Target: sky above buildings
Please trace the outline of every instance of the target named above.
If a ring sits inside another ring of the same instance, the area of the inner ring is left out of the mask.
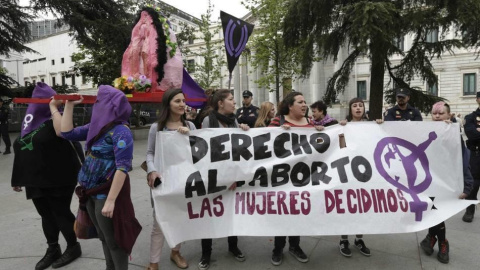
[[[220,10],[230,14],[236,17],[241,18],[247,14],[248,10],[241,4],[241,0],[211,0],[213,7],[212,21],[217,21],[220,15]],[[208,7],[208,0],[163,0],[164,2],[200,19],[202,14],[205,14]],[[50,14],[39,14],[38,19],[52,19],[55,17]],[[28,6],[31,0],[20,0],[20,5],[24,6]]]
[[[244,16],[248,13],[248,10],[241,4],[241,0],[211,0],[212,5],[214,5],[212,17],[212,20],[215,21],[219,18],[221,10],[234,16],[240,18]],[[185,12],[198,18],[200,18],[202,14],[206,13],[208,6],[208,0],[164,0],[162,1],[177,8]]]

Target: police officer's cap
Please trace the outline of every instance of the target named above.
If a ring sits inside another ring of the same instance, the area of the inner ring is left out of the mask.
[[[480,92],[477,92],[476,94],[476,98],[480,98]]]
[[[396,96],[399,97],[399,96],[404,97],[409,96],[410,94],[409,90],[405,88],[400,88],[396,90]]]
[[[252,92],[248,90],[244,90],[242,96],[245,97],[252,97],[253,95],[253,93]]]

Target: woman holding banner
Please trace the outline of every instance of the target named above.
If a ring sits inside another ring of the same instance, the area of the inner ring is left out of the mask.
[[[281,127],[288,130],[291,127],[300,127],[313,128],[314,126],[310,119],[306,115],[308,107],[302,93],[298,92],[291,92],[281,101],[278,107],[279,109],[279,116],[273,118],[268,127]],[[289,251],[299,262],[305,263],[309,261],[307,256],[299,246],[300,240],[300,236],[289,236]],[[283,260],[283,249],[286,244],[286,236],[276,236],[275,239],[273,253],[271,261],[273,265],[277,266],[281,264]],[[314,127],[318,130],[322,130],[323,126]]]
[[[21,135],[14,142],[13,146],[15,154],[13,166],[11,183],[14,191],[18,192],[22,191],[21,186],[25,187],[27,199],[31,199],[38,213],[41,217],[42,229],[48,245],[45,255],[35,266],[36,270],[45,269],[49,267],[58,268],[68,264],[81,256],[82,252],[74,231],[75,216],[70,209],[72,197],[76,184],[76,179],[83,157],[83,152],[79,143],[73,144],[61,137],[60,130],[61,114],[57,108],[62,102],[52,99],[50,105],[29,103],[22,125]],[[44,83],[38,82],[32,94],[32,98],[52,98],[56,93],[51,87]],[[63,255],[58,242],[60,231],[66,241],[67,247]]]
[[[181,89],[170,89],[165,92],[162,97],[162,101],[160,105],[158,121],[151,126],[148,137],[147,158],[147,184],[152,189],[158,186],[162,175],[156,170],[154,157],[155,157],[156,136],[158,131],[176,131],[182,134],[186,134],[191,130],[196,130],[195,126],[191,121],[186,121],[185,114],[185,97]],[[150,263],[146,270],[154,270],[158,269],[161,253],[165,240],[164,235],[156,219],[155,208],[153,211],[153,225],[151,234],[150,253]],[[188,267],[188,262],[180,255],[180,248],[181,244],[179,244],[171,249],[170,259],[180,268],[184,269]],[[156,184],[156,179],[158,179]]]
[[[255,123],[254,127],[268,127],[271,121],[275,116],[275,107],[273,103],[267,101],[262,103],[259,110],[258,117]]]
[[[209,115],[205,117],[202,123],[202,128],[240,128],[245,131],[249,130],[249,126],[246,124],[238,124],[234,113],[236,103],[231,91],[227,89],[216,90],[210,97],[209,104],[212,109]],[[200,270],[205,270],[209,268],[212,248],[212,239],[201,239],[202,251],[202,257],[198,265]],[[238,247],[238,236],[229,236],[228,239],[229,252],[233,254],[236,259],[241,262],[245,261],[245,256]],[[236,187],[236,182],[230,186],[229,190],[234,190]]]
[[[368,121],[365,114],[365,108],[364,101],[360,98],[357,97],[350,100],[349,103],[349,112],[346,120],[339,121],[341,125],[345,125],[349,122],[353,122]],[[349,247],[348,235],[342,235],[339,245],[340,252],[343,256],[350,257],[353,255]],[[366,247],[366,246],[363,240],[363,235],[356,235],[354,242],[355,245],[363,255],[367,256],[371,255],[370,249]],[[383,123],[383,120],[379,119],[375,121],[379,124]]]
[[[449,262],[449,243],[446,237],[446,227],[444,221],[439,224],[430,228],[429,228],[427,236],[421,241],[420,245],[426,254],[430,255],[434,253],[434,247],[438,239],[438,244],[439,250],[437,254],[437,258],[440,262],[445,264]],[[459,199],[465,199],[471,191],[473,184],[473,178],[470,171],[469,164],[469,153],[464,145],[463,138],[461,137],[461,145],[463,161],[463,166],[464,186],[463,193],[459,195]],[[443,121],[451,125],[450,116],[450,106],[444,102],[436,102],[432,108],[432,121]]]
[[[86,199],[86,206],[89,216],[94,224],[103,247],[107,269],[114,269],[119,270],[128,269],[128,256],[131,252],[136,239],[141,231],[141,227],[135,217],[133,205],[130,196],[130,188],[128,172],[132,169],[133,149],[133,141],[132,134],[127,124],[132,109],[124,93],[119,90],[107,85],[101,85],[98,91],[97,98],[92,110],[91,122],[86,125],[74,128],[72,121],[74,105],[81,103],[83,99],[75,101],[67,101],[61,123],[62,136],[67,139],[77,141],[86,140],[87,155],[78,176],[79,187],[77,187],[76,193],[81,195],[82,199]]]

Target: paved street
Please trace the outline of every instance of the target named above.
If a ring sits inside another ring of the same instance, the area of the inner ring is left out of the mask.
[[[227,251],[227,239],[214,239],[211,269],[227,269],[231,270],[244,269],[254,270],[261,269],[276,269],[280,270],[293,269],[480,269],[480,263],[480,215],[470,224],[461,221],[463,211],[447,221],[447,238],[450,243],[450,263],[445,265],[436,260],[437,246],[432,256],[426,256],[419,248],[418,243],[426,236],[426,230],[416,233],[389,235],[364,235],[365,242],[372,252],[372,257],[365,257],[352,247],[353,256],[347,259],[340,254],[338,248],[339,237],[327,236],[301,237],[301,246],[310,258],[310,262],[303,264],[296,261],[288,252],[286,247],[283,265],[275,267],[270,262],[273,245],[273,237],[239,237],[239,246],[246,256],[246,262],[238,262]],[[34,269],[35,264],[45,253],[46,245],[41,226],[41,221],[31,201],[27,201],[24,193],[13,192],[10,183],[12,165],[14,155],[0,155],[0,269]],[[139,166],[145,160],[146,140],[136,140],[135,144],[133,170],[130,174],[132,189],[132,197],[137,217],[143,228],[131,255],[130,269],[143,269],[149,260],[149,239],[152,221],[152,210],[144,173]],[[61,269],[106,269],[100,242],[95,240],[80,240],[83,252],[82,258]],[[181,251],[190,265],[189,269],[196,269],[201,255],[200,239],[183,243]],[[165,246],[162,258],[160,269],[178,269],[169,259],[169,248]],[[71,207],[75,214],[79,203],[75,195]],[[61,235],[60,247],[65,248],[66,244]],[[19,134],[11,134],[12,141]],[[4,150],[3,141],[0,150]],[[351,236],[350,243],[355,237]]]

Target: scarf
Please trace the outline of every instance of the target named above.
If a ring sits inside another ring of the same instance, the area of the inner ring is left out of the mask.
[[[312,122],[313,122],[315,126],[322,125],[320,126],[324,126],[329,123],[335,120],[335,119],[331,117],[327,114],[326,114],[324,118],[320,120],[316,121],[318,120],[313,119],[313,116],[312,118]]]
[[[125,94],[119,90],[108,85],[101,85],[99,88],[96,101],[92,109],[92,115],[86,141],[86,145],[87,149],[90,149],[94,141],[93,139],[97,136],[106,125],[114,122],[120,124],[128,124],[128,122],[132,109]]]
[[[26,135],[37,129],[39,126],[51,118],[51,113],[49,108],[49,104],[30,103],[27,108],[25,116],[22,122],[21,136],[22,138]],[[32,98],[44,98],[48,99],[57,94],[51,87],[46,84],[42,82],[38,82],[35,87],[32,94]]]
[[[219,111],[213,110],[209,115],[209,124],[210,128],[220,128],[219,121],[227,125],[227,127],[237,127],[235,121],[236,119],[234,114],[226,115],[224,115],[217,112]]]

